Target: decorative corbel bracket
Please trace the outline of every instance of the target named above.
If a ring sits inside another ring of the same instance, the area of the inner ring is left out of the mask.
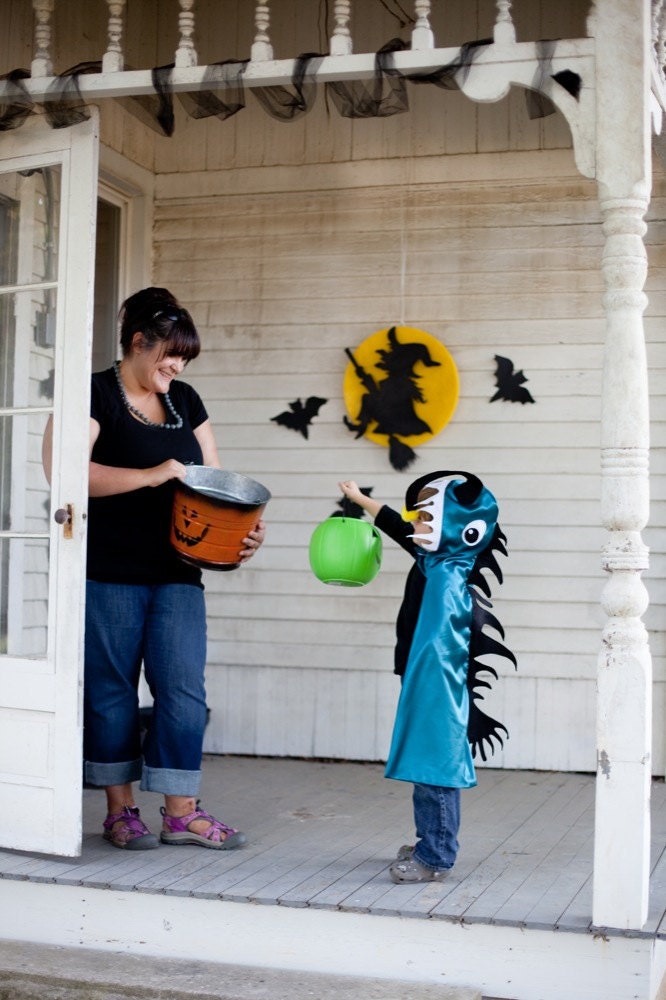
[[[458,81],[461,91],[472,100],[480,102],[495,102],[506,96],[512,86],[535,90],[549,98],[566,119],[571,131],[576,165],[582,175],[591,178],[595,177],[595,90],[594,39],[579,39],[554,43],[554,51],[548,59],[547,71],[543,72],[544,58],[539,56],[539,43],[531,42],[490,45],[478,54],[462,79]],[[580,91],[575,98],[553,78],[565,70],[578,75],[581,81]]]

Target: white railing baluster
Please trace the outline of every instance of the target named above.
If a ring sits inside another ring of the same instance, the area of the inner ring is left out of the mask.
[[[666,53],[664,32],[666,19],[666,12],[664,9],[664,0],[653,0],[652,5],[652,42],[657,62],[663,73],[664,65],[664,58]]]
[[[54,0],[33,0],[33,9],[35,16],[35,27],[34,38],[35,48],[34,57],[31,64],[31,77],[47,77],[52,75],[53,69],[50,50],[52,34],[51,25],[51,18],[54,8]]]
[[[663,0],[652,0],[652,15],[651,19],[652,31],[652,42],[655,49],[658,43],[660,22],[661,22],[661,15],[663,4]]]
[[[330,51],[331,55],[347,55],[352,53],[353,49],[351,33],[349,27],[351,12],[351,0],[335,0],[333,12],[334,26],[330,42]]]
[[[194,45],[195,16],[194,9],[195,0],[179,0],[180,11],[178,19],[179,39],[179,45],[175,55],[175,67],[192,67],[198,65],[198,57]]]
[[[268,33],[270,22],[270,13],[268,0],[264,0],[264,2],[257,2],[255,12],[255,27],[256,31],[254,41],[251,48],[251,61],[263,62],[273,59],[273,50]]]
[[[102,72],[121,72],[124,68],[124,59],[121,42],[123,30],[123,14],[126,0],[106,0],[109,13],[107,31],[108,40],[107,49],[103,56],[102,63]]]
[[[511,0],[496,0],[497,12],[493,35],[494,43],[507,44],[515,43],[516,39],[515,27],[513,23],[510,11],[512,6]]]
[[[430,21],[431,4],[430,0],[415,0],[415,9],[416,19],[411,38],[411,46],[412,50],[425,50],[434,48],[434,36],[431,28]]]

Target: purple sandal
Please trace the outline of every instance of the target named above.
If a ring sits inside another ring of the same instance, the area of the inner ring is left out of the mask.
[[[163,827],[160,838],[163,843],[172,845],[181,844],[192,844],[219,850],[227,850],[239,847],[245,844],[247,839],[245,834],[236,830],[217,820],[212,816],[200,808],[197,801],[197,808],[190,814],[180,817],[169,816],[162,806],[161,811],[163,818]],[[199,818],[207,821],[211,824],[202,834],[196,833],[189,829],[191,823]]]
[[[147,850],[159,847],[157,836],[150,832],[140,818],[139,808],[126,806],[118,814],[108,814],[103,824],[104,830],[103,838],[116,847],[129,850]]]

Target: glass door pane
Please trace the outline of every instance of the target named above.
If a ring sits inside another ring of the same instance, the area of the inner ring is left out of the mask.
[[[61,166],[55,165],[29,170],[0,173],[0,654],[44,656],[47,650],[50,491],[41,464],[41,444],[45,424],[53,409],[55,369],[55,322],[61,178]]]

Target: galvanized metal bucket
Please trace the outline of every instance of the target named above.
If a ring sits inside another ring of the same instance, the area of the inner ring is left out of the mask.
[[[268,489],[257,481],[237,473],[204,466],[189,466],[185,481],[176,482],[172,512],[170,541],[180,558],[199,567],[216,570],[231,570],[240,565],[239,553],[244,546],[242,541],[256,526],[271,496]]]

